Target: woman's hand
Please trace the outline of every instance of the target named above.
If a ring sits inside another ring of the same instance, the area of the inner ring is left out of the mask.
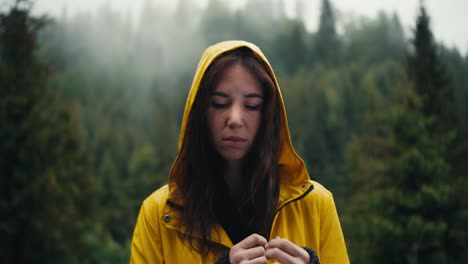
[[[267,240],[263,237],[257,234],[252,234],[237,244],[232,247],[229,254],[229,259],[231,264],[248,264],[267,263],[267,259],[265,256],[265,245],[267,244]]]
[[[268,259],[274,259],[278,261],[283,264],[298,264],[302,263],[306,264],[310,262],[310,255],[302,248],[296,245],[290,241],[286,239],[277,237],[266,244],[265,249],[265,257]]]

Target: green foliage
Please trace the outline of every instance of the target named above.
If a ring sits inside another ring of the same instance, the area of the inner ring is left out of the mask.
[[[282,25],[282,26],[273,42],[272,51],[275,55],[272,62],[277,63],[279,71],[283,71],[288,74],[292,74],[302,67],[304,67],[307,61],[308,53],[307,33],[303,21],[297,20],[287,20]]]
[[[6,263],[61,263],[77,256],[79,260],[86,253],[80,238],[91,225],[95,204],[95,183],[85,158],[86,149],[84,144],[80,105],[74,103],[62,104],[57,95],[48,89],[46,84],[49,74],[46,66],[38,62],[35,56],[37,26],[44,22],[31,18],[28,10],[16,4],[8,13],[1,15],[0,34],[0,82],[1,86],[0,115],[0,168],[2,172],[0,198],[0,207],[2,214],[0,225],[1,248],[0,261]]]
[[[414,51],[407,55],[408,67],[407,71],[410,79],[415,83],[416,92],[423,97],[423,110],[426,115],[433,115],[438,118],[441,122],[433,124],[440,127],[442,125],[448,125],[454,121],[453,116],[453,110],[446,106],[454,101],[453,92],[449,84],[450,79],[442,62],[440,61],[435,43],[430,29],[429,18],[425,10],[424,6],[421,6],[419,15],[417,19],[414,39],[412,41]],[[446,122],[441,121],[446,120]]]
[[[357,20],[352,20],[344,25],[345,31],[342,38],[343,44],[343,60],[347,62],[351,62],[359,60],[365,61],[372,64],[378,64],[383,61],[390,59],[400,59],[407,47],[404,31],[398,18],[395,14],[391,17],[385,13],[380,12],[375,20],[364,18]]]
[[[396,101],[389,110],[377,112],[368,120],[366,132],[359,137],[355,137],[348,148],[346,162],[349,181],[357,194],[347,193],[354,198],[347,210],[343,223],[354,244],[350,244],[353,259],[358,262],[365,261],[385,263],[459,263],[464,257],[462,248],[466,248],[466,210],[463,206],[463,192],[459,186],[461,180],[451,169],[458,165],[453,162],[452,145],[456,135],[457,126],[446,122],[454,119],[450,106],[452,102],[451,91],[445,69],[439,60],[428,23],[429,19],[422,6],[418,20],[413,42],[414,50],[408,57],[406,69],[410,82],[399,87]],[[380,245],[370,249],[370,245]]]
[[[339,61],[340,57],[340,45],[336,31],[335,26],[336,23],[334,13],[332,9],[332,6],[329,0],[322,0],[322,3],[320,16],[319,27],[316,35],[315,42],[314,51],[316,55],[315,57],[323,63],[330,65],[335,65]]]
[[[445,158],[448,144],[453,138],[453,134],[432,135],[429,129],[435,119],[423,115],[421,98],[409,90],[407,86],[403,86],[400,91],[399,103],[377,116],[369,127],[379,124],[386,124],[383,128],[376,130],[369,130],[365,137],[354,139],[349,147],[347,162],[350,180],[355,185],[353,201],[348,213],[358,217],[344,219],[344,224],[348,226],[353,241],[367,240],[366,242],[350,246],[353,258],[358,261],[367,259],[384,263],[402,262],[407,263],[449,263],[448,245],[446,239],[449,233],[450,216],[455,205],[453,187],[448,180],[450,168]],[[355,223],[360,223],[361,229],[350,228]],[[380,245],[369,250],[368,245]]]
[[[118,243],[114,240],[108,235],[102,234],[106,232],[103,228],[103,226],[95,226],[95,228],[87,231],[83,236],[82,240],[85,245],[86,255],[86,259],[84,260],[74,259],[68,262],[73,263],[92,263],[115,264],[120,264],[128,263],[129,257],[130,242],[123,244]]]

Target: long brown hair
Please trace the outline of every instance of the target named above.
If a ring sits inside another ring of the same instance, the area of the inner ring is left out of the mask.
[[[254,223],[255,232],[267,237],[271,227],[279,192],[279,178],[277,170],[280,147],[280,100],[272,74],[266,64],[254,52],[247,48],[240,48],[225,53],[220,56],[209,66],[202,79],[188,118],[186,130],[178,158],[175,163],[170,176],[174,181],[179,192],[184,197],[184,205],[178,209],[181,211],[181,224],[184,228],[181,237],[184,241],[188,241],[190,246],[199,252],[206,253],[210,250],[210,231],[217,223],[216,217],[214,213],[214,205],[216,197],[216,189],[224,182],[223,171],[224,161],[212,146],[207,121],[207,113],[210,102],[210,96],[220,81],[223,72],[232,65],[239,64],[252,73],[258,80],[263,88],[264,100],[262,111],[261,124],[253,146],[245,159],[245,175],[248,185],[243,188],[247,191],[240,195],[242,204],[251,204],[255,212]],[[202,239],[194,239],[195,233]]]

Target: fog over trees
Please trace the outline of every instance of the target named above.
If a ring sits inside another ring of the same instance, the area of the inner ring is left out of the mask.
[[[381,12],[376,17],[354,19],[339,12],[329,0],[321,0],[317,31],[309,31],[304,24],[305,14],[292,18],[285,15],[284,0],[250,0],[234,10],[223,0],[211,0],[202,8],[187,0],[180,0],[170,9],[146,0],[137,22],[104,4],[96,12],[64,13],[56,18],[30,14],[31,0],[9,0],[0,10],[0,210],[0,263],[128,263],[131,236],[141,202],[156,189],[166,183],[168,173],[177,152],[179,129],[186,97],[200,56],[209,45],[228,39],[241,39],[253,42],[262,49],[275,70],[284,96],[294,147],[305,161],[311,177],[326,186],[334,195],[352,263],[464,263],[468,261],[468,212],[466,187],[468,183],[468,57],[455,49],[446,47],[433,37],[431,17],[423,5],[416,11],[411,30],[404,29],[397,14]]]

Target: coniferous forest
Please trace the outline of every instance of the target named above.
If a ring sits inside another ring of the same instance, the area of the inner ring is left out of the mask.
[[[166,183],[168,172],[177,152],[179,130],[184,104],[198,60],[206,47],[221,40],[241,39],[253,42],[263,50],[276,72],[285,100],[294,147],[306,163],[311,177],[325,186],[334,193],[351,263],[468,263],[468,56],[445,46],[432,33],[431,15],[421,4],[410,28],[403,27],[397,14],[381,12],[376,17],[347,17],[333,6],[333,1],[321,0],[318,30],[312,32],[306,29],[299,5],[296,18],[286,17],[282,0],[250,0],[240,9],[231,9],[224,0],[211,0],[202,8],[186,0],[177,1],[176,8],[170,10],[147,0],[135,26],[127,14],[122,14],[105,5],[94,12],[69,13],[65,10],[56,18],[31,14],[33,2],[26,0],[7,0],[0,13],[0,263],[128,263],[133,229],[141,202],[154,190]]]

